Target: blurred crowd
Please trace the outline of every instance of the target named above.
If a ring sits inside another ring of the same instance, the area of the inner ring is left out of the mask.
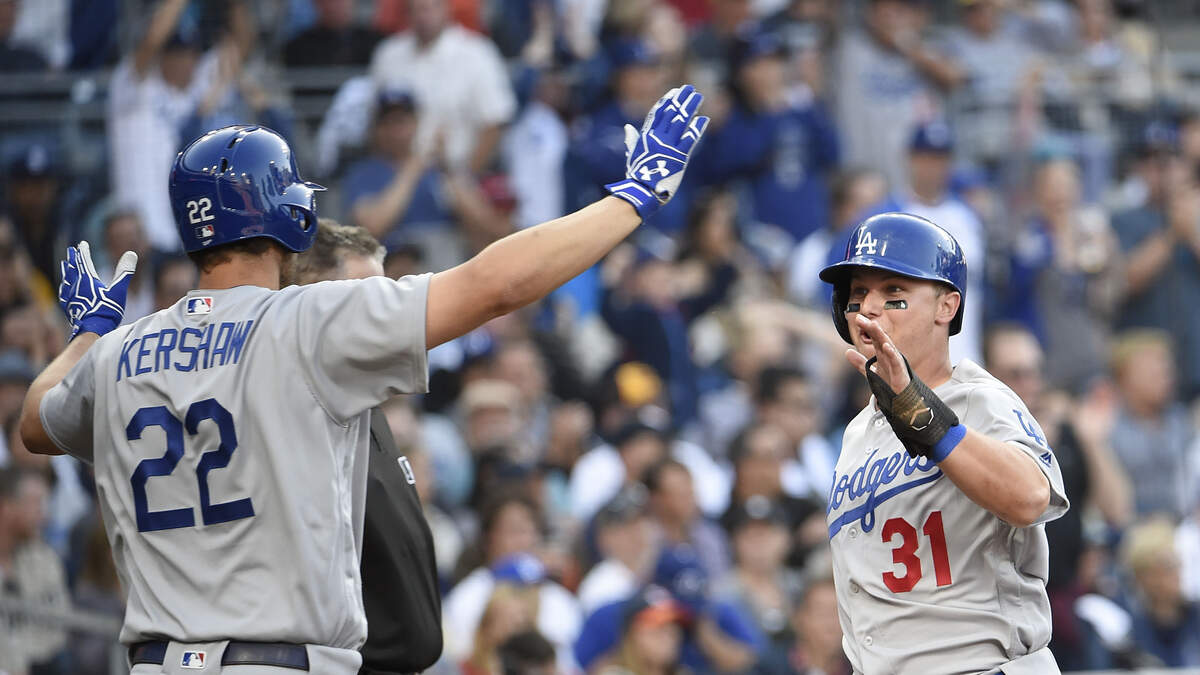
[[[196,271],[180,251],[165,179],[177,150],[205,130],[238,122],[270,125],[293,141],[304,177],[328,185],[319,212],[364,228],[386,245],[389,276],[446,269],[511,231],[556,217],[598,198],[623,172],[623,125],[639,123],[661,92],[683,81],[697,85],[713,122],[676,198],[605,261],[540,302],[430,352],[431,392],[386,404],[390,428],[412,463],[437,549],[447,644],[436,673],[730,673],[846,675],[823,516],[843,427],[868,399],[864,381],[845,364],[818,269],[844,252],[849,229],[872,213],[897,209],[925,216],[953,233],[966,251],[970,271],[963,331],[951,340],[952,358],[977,360],[1025,399],[1058,456],[1072,510],[1048,526],[1054,653],[1064,670],[1153,665],[1200,667],[1200,314],[1189,305],[1200,296],[1200,97],[1177,72],[1150,3],[1133,0],[282,0],[268,1],[0,0],[0,72],[99,71],[106,77],[106,175],[79,175],[64,160],[70,140],[54,133],[0,134],[0,588],[0,670],[20,675],[109,673],[113,619],[124,607],[86,466],[69,457],[35,457],[23,449],[15,423],[27,384],[65,344],[65,322],[55,301],[59,261],[68,243],[88,238],[102,268],[134,249],[142,261],[131,285],[126,322],[169,306],[195,283]],[[316,126],[298,121],[293,93],[331,67],[345,75]]]

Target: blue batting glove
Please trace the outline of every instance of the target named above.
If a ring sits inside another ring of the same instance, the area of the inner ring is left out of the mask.
[[[107,285],[98,277],[92,261],[88,242],[82,240],[77,247],[69,247],[66,260],[61,263],[62,280],[58,293],[58,299],[72,326],[71,339],[84,332],[91,332],[102,336],[119,326],[123,317],[128,286],[137,264],[137,253],[126,251],[119,260],[112,280]]]
[[[632,125],[625,125],[626,165],[626,180],[606,185],[606,189],[613,195],[630,202],[644,220],[669,201],[679,186],[693,150],[708,125],[709,118],[695,115],[704,97],[689,84],[671,90],[651,108],[639,133]]]

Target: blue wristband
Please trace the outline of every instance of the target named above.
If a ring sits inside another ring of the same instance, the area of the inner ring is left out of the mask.
[[[949,428],[943,437],[932,447],[931,458],[935,463],[939,463],[945,459],[957,446],[962,441],[966,434],[966,425],[958,424]]]
[[[613,195],[630,203],[644,220],[654,213],[661,207],[662,203],[659,199],[650,189],[638,182],[631,179],[627,179],[614,183],[608,184],[604,187]]]

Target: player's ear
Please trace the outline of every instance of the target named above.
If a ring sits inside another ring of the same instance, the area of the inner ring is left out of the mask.
[[[936,306],[935,323],[938,325],[947,325],[952,321],[956,314],[961,303],[961,294],[957,291],[947,288],[939,290],[936,300]]]

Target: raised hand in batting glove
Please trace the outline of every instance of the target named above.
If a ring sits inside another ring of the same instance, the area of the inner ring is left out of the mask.
[[[670,200],[679,186],[693,150],[708,125],[709,118],[695,115],[704,98],[690,84],[671,90],[654,105],[647,115],[640,132],[631,125],[625,125],[626,165],[626,180],[604,186],[612,194],[631,203],[644,220]]]
[[[61,263],[62,281],[59,287],[58,299],[72,326],[71,339],[84,332],[91,332],[101,336],[113,330],[122,322],[128,286],[137,264],[137,254],[131,251],[125,252],[118,262],[112,279],[107,285],[98,277],[92,261],[88,242],[82,240],[77,247],[68,247],[66,260]]]
[[[957,415],[919,378],[914,374],[907,360],[877,323],[860,314],[854,318],[875,346],[876,355],[868,359],[854,350],[848,350],[847,354],[852,364],[865,375],[879,407],[911,457],[922,456],[936,462],[944,460],[966,435],[966,427],[960,424]]]

